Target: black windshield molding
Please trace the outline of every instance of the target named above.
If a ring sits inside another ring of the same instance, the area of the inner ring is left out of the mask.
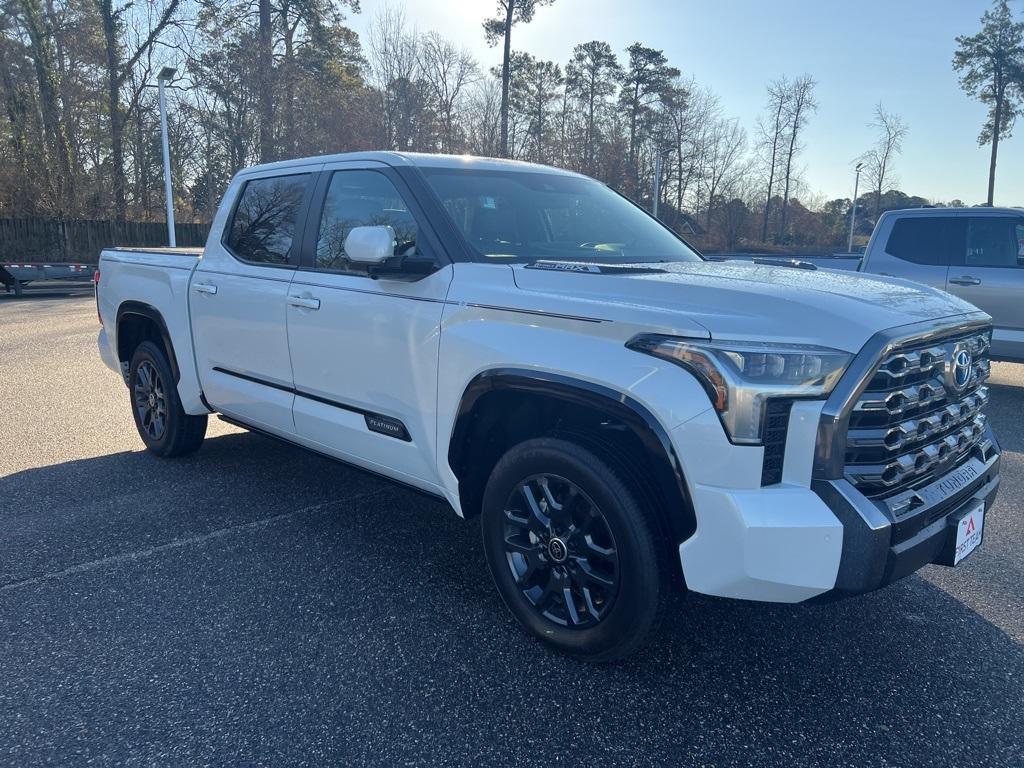
[[[411,436],[403,422],[396,418],[361,408],[353,405],[299,390],[293,387],[268,381],[252,376],[220,367],[213,367],[213,371],[274,389],[350,412],[363,415],[367,430],[406,442],[412,442]]]

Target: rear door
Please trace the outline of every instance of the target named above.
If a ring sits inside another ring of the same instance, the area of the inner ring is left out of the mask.
[[[947,290],[982,309],[993,317],[994,325],[992,356],[1024,360],[1024,217],[990,215],[969,217],[967,248],[962,257],[950,267]]]
[[[963,255],[966,239],[966,220],[960,216],[911,215],[895,218],[884,244],[881,248],[872,250],[867,262],[867,272],[908,279],[945,290],[949,264]]]
[[[197,365],[204,394],[214,409],[256,427],[287,435],[295,433],[292,416],[293,378],[288,346],[286,301],[289,286],[298,264],[301,227],[316,180],[315,170],[245,177],[220,241],[210,242],[190,283],[189,303]]]
[[[309,217],[302,270],[296,273],[289,290],[288,331],[296,394],[293,411],[297,435],[320,450],[421,487],[436,483],[436,407],[440,321],[452,273],[435,234],[399,174],[381,163],[350,161],[324,166]],[[344,243],[354,226],[390,225],[395,233],[395,255],[437,265],[430,274],[397,278],[386,274],[372,276],[365,267],[347,261]]]

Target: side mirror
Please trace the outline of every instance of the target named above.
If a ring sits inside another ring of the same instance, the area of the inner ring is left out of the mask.
[[[395,235],[393,227],[386,225],[360,226],[353,228],[345,239],[344,248],[346,256],[350,262],[371,266],[383,264],[386,260],[394,256]]]

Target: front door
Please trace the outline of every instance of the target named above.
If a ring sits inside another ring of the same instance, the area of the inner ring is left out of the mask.
[[[994,325],[992,349],[992,356],[1024,360],[1024,216],[973,216],[969,220],[967,249],[964,256],[950,266],[947,287],[948,291],[975,305],[992,316]]]
[[[292,417],[293,379],[288,346],[286,300],[298,260],[301,223],[315,184],[315,173],[296,174],[243,178],[234,210],[224,228],[225,236],[221,242],[210,242],[189,286],[189,308],[199,375],[205,397],[214,409],[253,426],[287,436],[295,432]]]
[[[288,331],[296,394],[293,410],[296,433],[308,443],[335,456],[421,487],[432,487],[437,481],[435,450],[438,348],[441,316],[452,273],[444,264],[440,245],[426,225],[405,184],[393,169],[372,162],[347,162],[325,166],[310,213],[302,269],[296,273],[289,290]],[[435,270],[420,277],[372,277],[365,268],[347,261],[344,240],[355,226],[390,225],[395,232],[395,257],[435,263]]]

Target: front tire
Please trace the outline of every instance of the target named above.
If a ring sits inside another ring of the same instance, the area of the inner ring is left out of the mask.
[[[658,626],[671,589],[667,554],[657,538],[656,512],[603,459],[577,444],[556,438],[539,438],[523,442],[509,450],[496,465],[485,489],[482,513],[482,532],[486,559],[498,591],[517,620],[534,635],[562,651],[590,661],[602,662],[619,659],[637,650]]]
[[[207,426],[207,415],[189,415],[183,409],[166,355],[162,348],[150,341],[143,341],[137,348],[132,357],[129,372],[129,389],[134,420],[139,434],[148,450],[162,457],[177,457],[192,453],[200,447],[204,439]]]

